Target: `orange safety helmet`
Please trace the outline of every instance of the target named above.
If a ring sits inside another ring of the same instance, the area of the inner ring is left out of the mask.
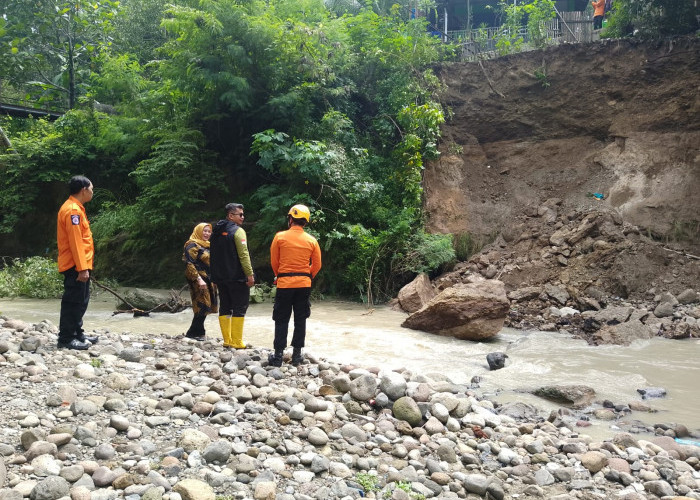
[[[310,222],[310,211],[307,206],[300,204],[295,205],[289,210],[288,215],[296,219],[304,219],[308,222]]]

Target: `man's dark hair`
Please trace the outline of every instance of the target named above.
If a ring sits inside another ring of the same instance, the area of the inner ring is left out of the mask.
[[[232,212],[236,210],[244,210],[244,205],[237,203],[228,203],[225,207],[226,213],[227,215]]]
[[[305,218],[295,218],[290,215],[287,216],[292,220],[294,224],[303,227],[307,224],[307,222]]]
[[[71,178],[69,182],[69,191],[70,195],[74,195],[80,192],[84,188],[88,188],[92,184],[90,180],[86,177],[81,175],[76,175]]]

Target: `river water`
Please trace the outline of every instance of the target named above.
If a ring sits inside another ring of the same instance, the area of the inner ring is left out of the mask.
[[[307,352],[335,362],[390,369],[405,368],[415,373],[442,373],[457,383],[469,383],[473,376],[481,376],[480,393],[496,401],[522,401],[536,406],[545,417],[556,405],[522,392],[542,385],[583,384],[594,388],[600,400],[607,399],[617,404],[640,400],[637,388],[664,387],[668,394],[666,398],[647,401],[658,413],[634,412],[630,417],[648,423],[682,423],[692,431],[700,431],[700,341],[696,339],[670,340],[659,338],[636,342],[631,346],[591,346],[560,333],[505,329],[489,341],[469,342],[399,327],[406,315],[385,307],[376,307],[370,314],[362,304],[328,300],[313,303],[311,317],[307,323]],[[84,320],[86,330],[103,329],[113,332],[145,333],[151,335],[177,335],[185,332],[191,319],[191,309],[176,314],[151,313],[150,317],[133,318],[131,314],[112,314],[116,300],[105,292],[94,294]],[[0,299],[0,314],[30,322],[46,319],[58,324],[60,300]],[[244,340],[254,346],[271,348],[274,324],[271,318],[272,303],[251,304],[245,321]],[[593,421],[593,426],[581,431],[600,439],[615,432],[615,422]],[[503,350],[509,357],[506,368],[489,372],[485,354]],[[207,335],[220,337],[217,318],[211,315],[206,322]]]

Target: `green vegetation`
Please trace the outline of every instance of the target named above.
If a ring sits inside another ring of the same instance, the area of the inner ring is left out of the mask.
[[[546,68],[543,64],[543,66],[535,70],[534,74],[536,78],[544,89],[549,88],[551,84],[548,79],[548,77],[546,72]]]
[[[365,493],[379,491],[380,489],[378,485],[379,478],[373,474],[359,472],[355,476],[354,480],[362,487]]]
[[[98,358],[92,358],[90,361],[91,366],[95,367],[96,368],[100,368],[102,365],[102,360],[101,360]]]
[[[3,267],[0,271],[0,297],[56,298],[61,297],[63,290],[63,282],[62,277],[58,272],[57,265],[54,260],[41,257],[31,257],[24,260],[19,259],[3,260]]]
[[[394,488],[399,489],[405,492],[409,495],[411,499],[416,500],[425,500],[425,495],[412,491],[411,483],[406,481],[399,481],[394,484]],[[383,498],[392,498],[393,489],[386,489],[383,494]]]
[[[608,15],[608,24],[603,32],[603,36],[613,38],[629,36],[651,39],[693,33],[699,28],[697,15],[697,8],[692,1],[685,0],[614,0],[612,10]]]
[[[549,40],[545,28],[545,23],[555,17],[554,0],[533,0],[529,2],[510,2],[503,0],[499,0],[498,8],[505,18],[504,22],[496,36],[496,48],[499,54],[504,55],[521,51],[525,46],[522,28],[524,19],[529,40],[527,45],[531,48],[539,49],[547,46]]]
[[[219,220],[226,202],[237,201],[246,204],[248,240],[256,270],[261,280],[269,280],[268,249],[275,232],[284,229],[286,209],[294,203],[306,203],[312,210],[311,232],[318,237],[324,249],[324,267],[317,282],[323,293],[354,295],[360,289],[364,300],[387,299],[418,270],[434,271],[454,260],[448,238],[424,235],[421,208],[424,161],[436,158],[444,114],[439,98],[442,86],[430,69],[431,64],[456,57],[453,47],[428,34],[424,20],[409,20],[406,9],[384,5],[351,9],[336,5],[329,11],[321,0],[192,2],[151,0],[67,2],[56,11],[45,1],[35,9],[24,1],[12,0],[0,7],[0,54],[3,58],[0,81],[3,94],[43,106],[62,105],[71,110],[56,122],[0,118],[18,154],[0,154],[0,231],[31,242],[35,252],[54,247],[50,231],[41,239],[28,230],[33,213],[53,214],[65,197],[64,182],[75,173],[85,174],[95,183],[95,197],[87,208],[95,238],[97,274],[126,284],[175,285],[182,282],[181,247],[196,222]],[[43,30],[41,37],[29,36],[34,30]]]
[[[453,244],[456,260],[461,262],[469,260],[471,256],[481,251],[483,247],[492,242],[495,238],[496,234],[483,236],[479,235],[474,235],[470,233],[461,233],[454,235]]]

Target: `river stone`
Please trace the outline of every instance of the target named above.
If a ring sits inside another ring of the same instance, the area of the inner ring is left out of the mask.
[[[253,497],[256,500],[275,500],[276,496],[276,483],[273,481],[261,481],[256,483]]]
[[[511,300],[515,302],[527,301],[538,297],[542,293],[542,289],[539,287],[534,286],[530,287],[526,287],[520,288],[508,293],[507,297]]]
[[[440,402],[432,403],[431,410],[431,414],[438,420],[443,424],[446,424],[449,417],[449,412],[447,408]]]
[[[315,427],[310,430],[307,438],[309,442],[315,446],[323,446],[328,443],[329,439],[328,435],[320,428]]]
[[[59,476],[51,476],[37,483],[29,495],[30,500],[56,500],[69,494],[70,487],[68,482],[63,478]]]
[[[351,442],[356,442],[358,443],[366,441],[367,437],[365,431],[360,428],[360,427],[353,423],[346,423],[341,427],[340,432],[342,436],[346,441]]]
[[[430,332],[466,340],[480,340],[494,336],[502,329],[510,304],[506,296],[503,282],[496,280],[485,280],[474,283],[460,283],[444,290],[418,311],[408,316],[402,324],[403,327]]]
[[[674,306],[669,302],[663,302],[658,304],[652,313],[658,318],[662,318],[669,317],[673,316],[674,312]]]
[[[30,445],[29,449],[24,453],[26,459],[31,462],[35,458],[41,455],[47,454],[54,455],[57,453],[57,447],[55,444],[44,441],[36,441]]]
[[[232,451],[232,444],[227,440],[221,439],[212,443],[206,448],[202,454],[207,463],[222,464],[227,463]]]
[[[374,397],[378,388],[377,379],[372,375],[368,374],[355,378],[350,385],[350,394],[355,400],[362,401],[366,401]]]
[[[131,388],[131,381],[125,374],[114,372],[104,378],[104,384],[108,387],[116,391],[123,391],[127,390]]]
[[[492,478],[486,476],[481,474],[468,474],[463,481],[463,485],[466,491],[470,493],[474,493],[480,496],[485,496],[488,486]]]
[[[24,351],[33,352],[37,350],[41,344],[39,337],[30,337],[22,340],[19,347],[20,351]]]
[[[31,465],[34,469],[34,475],[41,477],[54,476],[59,475],[61,468],[61,464],[49,455],[41,455],[31,461]]]
[[[550,284],[546,284],[544,288],[544,292],[551,298],[560,304],[565,305],[567,301],[570,297],[568,293],[565,288],[558,286]]]
[[[432,435],[444,432],[445,429],[443,424],[439,420],[432,415],[426,422],[423,427],[428,434]]]
[[[413,281],[402,287],[397,296],[399,304],[404,311],[411,313],[418,311],[436,295],[429,278],[426,273],[420,273]]]
[[[189,428],[184,430],[178,441],[178,446],[182,447],[185,451],[190,452],[194,450],[202,451],[210,444],[211,440],[206,434],[198,430]]]
[[[645,388],[637,389],[637,392],[642,395],[642,399],[646,399],[663,398],[665,397],[667,393],[665,389],[661,387],[649,387]]]
[[[64,478],[70,483],[74,483],[80,479],[83,475],[85,471],[82,465],[77,464],[68,466],[62,468],[59,475]]]
[[[7,319],[2,323],[2,327],[19,331],[23,331],[30,328],[30,324],[21,320],[15,319]],[[2,351],[5,352],[7,351]]]
[[[595,390],[589,387],[582,385],[561,385],[559,386],[547,386],[536,389],[532,393],[537,396],[557,402],[570,404],[575,408],[582,408],[589,405],[593,400],[595,396]]]
[[[204,482],[196,479],[185,479],[177,482],[172,488],[174,492],[180,494],[183,500],[215,500],[216,497],[214,491],[211,486]]]
[[[128,362],[132,362],[136,363],[140,361],[142,350],[135,348],[124,348],[119,353],[119,357],[124,360]]]
[[[111,485],[113,481],[117,478],[117,473],[111,470],[105,466],[100,466],[92,473],[92,479],[96,487],[105,487]]]
[[[116,452],[114,448],[111,444],[104,443],[95,447],[94,453],[96,460],[110,460],[116,456]]]
[[[110,426],[116,430],[120,432],[127,431],[130,425],[129,420],[125,417],[121,415],[112,415],[110,418]]]
[[[497,370],[502,368],[505,366],[506,360],[509,357],[505,353],[501,352],[494,352],[487,354],[486,358],[490,370]]]
[[[43,433],[40,429],[30,429],[23,432],[20,437],[20,441],[22,446],[27,451],[31,445],[35,442],[45,440],[45,437]]]
[[[695,290],[691,289],[686,289],[677,296],[678,303],[686,305],[700,301],[700,296]]]
[[[672,486],[667,482],[663,480],[656,480],[652,481],[643,482],[644,490],[658,497],[670,497],[674,495],[674,491]]]
[[[6,468],[5,463],[2,457],[0,457],[0,488],[4,487],[6,480],[7,476],[7,472]]]
[[[448,463],[452,464],[457,462],[457,456],[454,445],[445,443],[440,445],[436,451],[436,455],[437,455],[439,459]]]
[[[651,327],[638,320],[632,320],[627,322],[615,325],[603,325],[598,331],[593,334],[593,339],[596,344],[601,345],[605,344],[622,345],[629,345],[636,340],[645,340],[655,337],[655,330]]]
[[[398,419],[406,422],[413,427],[415,427],[419,425],[422,419],[422,413],[416,401],[409,397],[405,396],[398,399],[393,405],[392,410],[394,417]]]
[[[73,376],[77,378],[82,379],[88,380],[96,378],[96,373],[95,369],[92,365],[85,363],[81,363],[76,366],[73,372]]]
[[[387,395],[393,402],[406,394],[407,383],[403,375],[394,371],[384,371],[380,373],[380,382],[379,386],[381,391]]]
[[[74,415],[93,415],[97,414],[99,410],[98,406],[94,402],[87,399],[76,400],[73,404],[72,403],[70,408]]]
[[[580,460],[583,466],[591,472],[591,474],[595,474],[601,470],[608,464],[608,460],[607,456],[603,453],[598,451],[589,451],[580,456]]]

